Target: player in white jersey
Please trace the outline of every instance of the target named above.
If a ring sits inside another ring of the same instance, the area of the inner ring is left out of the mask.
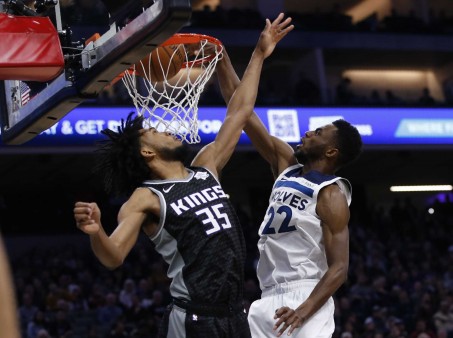
[[[257,272],[263,297],[251,305],[248,318],[253,338],[259,338],[280,336],[285,332],[299,338],[331,337],[334,331],[334,307],[332,296],[347,278],[349,254],[349,205],[351,201],[351,187],[348,181],[334,175],[337,170],[355,159],[361,152],[362,143],[360,135],[355,127],[343,120],[339,120],[315,130],[306,132],[295,152],[288,144],[270,135],[254,113],[245,129],[255,147],[270,164],[276,180],[273,187],[267,212],[259,230],[260,239],[258,245],[260,255]]]
[[[298,338],[318,338],[331,337],[334,330],[334,307],[332,296],[347,278],[349,254],[349,205],[351,201],[351,187],[348,181],[334,175],[337,170],[355,160],[361,152],[362,144],[361,137],[356,128],[346,121],[339,120],[315,130],[306,132],[295,152],[287,143],[270,135],[258,116],[254,112],[244,129],[255,147],[264,159],[268,161],[276,180],[270,198],[270,203],[262,224],[259,230],[260,238],[258,245],[260,256],[257,272],[263,297],[251,305],[248,318],[253,338],[263,338],[280,336],[286,331]],[[234,92],[240,81],[230,63],[229,77],[222,78],[222,94],[227,103]]]
[[[273,187],[267,212],[259,230],[260,239],[258,245],[260,255],[257,272],[263,297],[251,305],[248,318],[253,338],[260,338],[280,336],[285,332],[299,338],[331,337],[334,331],[334,307],[332,296],[347,278],[349,254],[349,205],[351,201],[351,188],[348,181],[334,175],[337,170],[355,159],[361,152],[362,143],[360,135],[355,127],[343,120],[339,120],[315,130],[306,132],[295,152],[288,144],[270,135],[255,113],[245,129],[259,153],[269,162],[276,180]]]

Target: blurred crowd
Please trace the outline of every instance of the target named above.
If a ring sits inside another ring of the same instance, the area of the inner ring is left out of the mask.
[[[345,14],[345,10],[340,1],[333,4],[330,10],[310,13],[296,12],[286,13],[293,18],[296,29],[316,31],[347,31],[370,32],[412,33],[423,34],[450,34],[453,30],[453,18],[444,10],[435,11],[431,9],[428,16],[422,19],[414,10],[405,13],[394,10],[386,17],[379,19],[376,12],[358,23],[353,23],[352,17]],[[232,29],[238,28],[242,29],[246,28],[261,29],[264,19],[262,15],[257,9],[251,8],[243,9],[235,8],[225,9],[221,5],[214,8],[206,5],[202,10],[194,10],[191,20],[191,25],[197,27],[210,27]],[[102,0],[60,0],[60,4],[63,11],[63,18],[68,25],[91,25],[98,26],[108,24],[108,11]],[[125,17],[126,22],[132,18]],[[145,3],[150,1],[141,1]]]
[[[290,92],[282,89],[273,77],[263,78],[257,105],[295,105],[318,106],[332,105],[349,106],[407,106],[438,107],[453,105],[452,83],[445,83],[444,93],[445,99],[434,100],[428,88],[421,88],[419,97],[406,98],[403,90],[371,90],[366,94],[354,92],[351,88],[351,80],[346,78],[339,79],[337,84],[331,82],[328,97],[322,97],[319,86],[302,73],[296,79],[290,66],[280,78],[288,79],[294,89]],[[352,17],[346,15],[339,1],[328,11],[312,13],[303,13],[289,12],[288,15],[292,17],[297,31],[356,32],[406,34],[414,33],[418,34],[447,35],[453,33],[453,18],[444,11],[429,11],[429,15],[422,19],[413,12],[401,13],[394,10],[386,17],[379,18],[374,14],[360,22],[353,24]],[[108,30],[109,22],[112,17],[101,0],[60,0],[63,22],[71,28],[72,40],[76,41],[85,39],[97,32],[101,34]],[[254,8],[244,9],[232,8],[227,10],[220,6],[213,8],[206,6],[200,10],[194,10],[191,18],[190,27],[201,28],[238,29],[261,29],[264,19],[260,12]],[[122,86],[104,92],[95,104],[110,105],[131,105],[131,100]],[[206,90],[211,95],[203,95],[201,104],[212,105],[224,105],[219,88],[210,82]],[[118,22],[125,24],[134,17],[124,16]],[[131,12],[138,14],[142,11],[138,9]]]
[[[352,87],[352,80],[346,77],[341,78],[336,87],[333,99],[331,104],[326,104],[321,97],[320,91],[316,84],[305,77],[302,74],[295,82],[291,90],[285,90],[286,86],[279,86],[279,83],[271,79],[263,79],[260,84],[259,93],[256,103],[257,106],[327,106],[331,105],[337,107],[422,107],[451,107],[453,104],[453,96],[442,101],[434,99],[428,88],[420,88],[420,95],[411,100],[401,97],[395,92],[389,89],[381,91],[373,90],[367,95],[356,93]],[[100,93],[98,99],[85,101],[87,105],[94,106],[98,105],[103,106],[132,106],[133,103],[125,87],[120,83]],[[199,106],[226,106],[219,87],[216,81],[209,81],[205,87],[199,101]],[[148,92],[139,89],[142,95],[148,95]]]
[[[436,212],[429,213],[414,206],[409,199],[403,200],[395,199],[393,206],[385,208],[377,205],[370,209],[357,211],[353,209],[350,227],[351,245],[349,279],[335,295],[336,311],[335,315],[336,327],[334,338],[453,338],[453,207],[450,201],[437,202],[432,206]],[[88,238],[83,236],[72,246],[34,246],[11,259],[19,306],[18,311],[24,338],[72,338],[155,337],[162,314],[170,300],[168,291],[169,280],[166,276],[166,265],[153,249],[148,239],[143,236],[122,267],[112,271],[107,270],[97,262],[88,245],[80,246],[80,242],[87,244]],[[248,252],[244,285],[245,289],[244,300],[246,308],[261,295],[255,273],[257,258],[256,244],[258,224],[239,208],[238,213],[244,228]]]

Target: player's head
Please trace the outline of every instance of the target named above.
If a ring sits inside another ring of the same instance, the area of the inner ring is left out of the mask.
[[[138,185],[150,176],[150,169],[140,152],[141,148],[140,139],[141,130],[143,129],[143,117],[139,116],[134,119],[130,113],[124,122],[123,118],[117,132],[106,128],[101,132],[108,137],[102,142],[98,151],[97,164],[94,170],[103,177],[104,185],[107,192],[112,192],[119,195],[131,193]]]
[[[103,177],[105,189],[109,192],[121,195],[128,195],[144,181],[151,178],[153,174],[153,164],[157,158],[162,161],[183,161],[187,154],[186,146],[169,133],[164,133],[158,132],[153,128],[145,129],[143,126],[144,117],[140,116],[133,118],[133,113],[130,113],[126,120],[122,120],[120,125],[117,131],[106,129],[101,132],[108,137],[102,143],[98,151],[98,164],[95,169]]]
[[[356,159],[361,152],[362,146],[362,142],[361,137],[357,129],[348,122],[344,120],[337,120],[330,124],[320,127],[313,131],[307,131],[302,139],[302,143],[298,145],[295,152],[295,156],[299,162],[304,164],[313,163],[322,160],[326,160],[330,162],[335,171]]]
[[[340,168],[346,165],[351,163],[358,158],[362,151],[362,145],[363,145],[361,136],[356,127],[355,127],[348,122],[342,119],[338,119],[332,123],[337,129],[336,136],[336,146],[339,150],[339,155],[337,163]]]
[[[140,138],[141,144],[141,155],[150,163],[155,159],[167,162],[184,162],[188,153],[188,149],[187,145],[181,142],[181,140],[171,133],[167,132],[160,132],[153,128],[149,128],[145,129],[142,129]]]

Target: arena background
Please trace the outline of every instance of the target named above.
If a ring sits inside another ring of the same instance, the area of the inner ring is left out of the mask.
[[[264,66],[257,107],[310,107],[449,108],[453,120],[453,2],[438,0],[251,1],[201,1],[193,1],[194,11],[191,24],[183,30],[213,35],[224,43],[237,70],[242,74],[262,26],[264,17],[275,17],[281,10],[291,14],[297,27]],[[98,266],[89,249],[88,238],[78,232],[72,218],[73,202],[80,199],[97,201],[103,209],[103,221],[108,232],[114,228],[116,213],[122,201],[105,195],[99,180],[90,173],[95,157],[92,146],[72,147],[7,146],[2,144],[0,148],[0,226],[9,251],[15,278],[24,338],[33,319],[26,310],[27,296],[31,295],[32,307],[47,314],[47,324],[42,324],[52,337],[113,337],[122,330],[127,337],[153,337],[163,308],[168,300],[165,266],[155,255],[150,244],[143,238],[124,266],[113,273]],[[453,184],[453,143],[447,139],[450,144],[376,147],[367,146],[358,162],[338,173],[353,183],[350,279],[337,295],[337,330],[334,337],[427,337],[453,337],[453,215],[452,193],[390,193],[389,186],[400,184]],[[256,259],[256,232],[264,214],[272,182],[268,166],[251,147],[239,147],[223,173],[221,182],[237,208],[244,225],[249,253],[246,286],[248,303],[259,297],[253,269]],[[154,304],[135,318],[125,304],[117,303],[124,314],[108,324],[99,322],[99,313],[109,293],[120,294],[127,279],[133,279],[137,285],[144,279],[151,285],[144,298]],[[63,17],[81,37],[106,28],[106,13],[101,0],[62,1]],[[88,107],[132,107],[131,101],[119,85],[84,105]],[[224,106],[214,77],[199,103],[201,107]],[[450,309],[445,325],[439,323],[437,314],[446,301]],[[67,316],[59,327],[57,314]],[[78,286],[82,293],[73,295]],[[434,214],[428,212],[432,206]]]

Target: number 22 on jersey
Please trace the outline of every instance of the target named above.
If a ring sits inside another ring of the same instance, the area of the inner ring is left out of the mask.
[[[282,205],[276,210],[272,207],[270,207],[267,214],[270,218],[264,227],[262,233],[264,235],[269,235],[279,233],[285,233],[293,231],[296,231],[296,227],[293,225],[289,225],[292,218],[292,209],[286,205]]]

